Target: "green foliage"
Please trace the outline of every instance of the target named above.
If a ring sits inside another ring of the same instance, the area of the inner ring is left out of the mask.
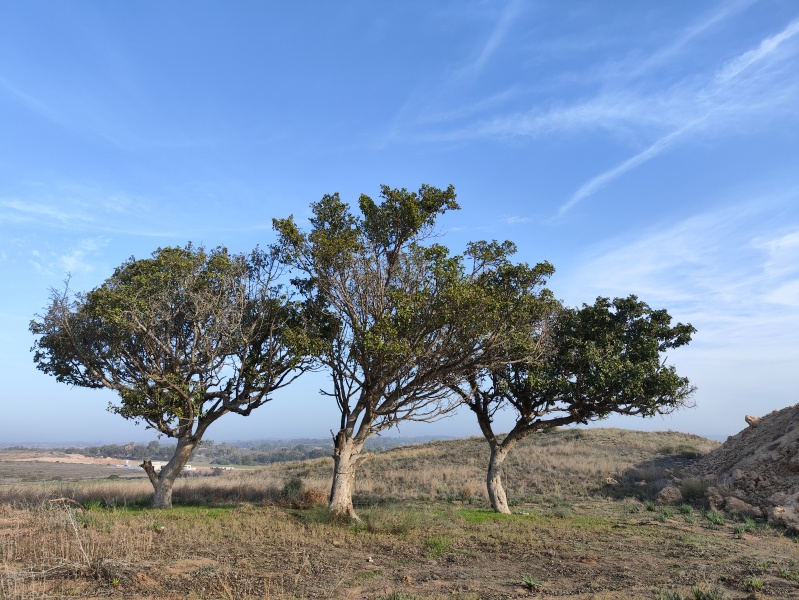
[[[541,587],[541,583],[538,582],[534,576],[528,574],[523,576],[521,582],[528,590],[533,591],[537,590]]]
[[[304,481],[298,477],[293,477],[286,482],[280,492],[280,500],[288,504],[295,504],[300,500],[305,488]]]
[[[47,312],[32,321],[29,328],[36,337],[33,359],[38,369],[62,382],[79,387],[112,389],[119,394],[119,403],[109,405],[109,410],[127,419],[141,422],[178,442],[168,463],[157,473],[150,462],[142,463],[155,489],[154,505],[161,508],[171,507],[171,486],[207,429],[217,419],[230,412],[245,416],[271,399],[271,393],[291,382],[303,372],[322,342],[317,330],[307,328],[302,305],[291,300],[279,280],[283,271],[275,250],[232,255],[224,248],[209,250],[189,244],[185,247],[160,248],[148,259],[126,261],[100,286],[84,294],[53,291]]]
[[[742,586],[744,590],[752,592],[760,591],[763,587],[764,583],[761,577],[754,576],[749,576],[742,582]]]
[[[428,555],[432,558],[436,558],[451,550],[453,542],[452,538],[447,536],[438,536],[429,538],[425,542],[425,544],[428,549]]]
[[[693,587],[691,590],[694,600],[729,600],[729,595],[724,590],[708,584],[701,584]]]
[[[224,248],[209,250],[189,244],[185,247],[160,248],[148,259],[128,259],[100,286],[83,295],[53,291],[47,312],[31,322],[30,330],[36,337],[34,359],[38,369],[67,384],[91,388],[108,388],[117,391],[121,401],[108,409],[128,419],[140,420],[169,437],[182,437],[197,432],[228,411],[245,415],[268,400],[271,392],[295,378],[319,342],[315,333],[303,328],[299,305],[287,300],[286,292],[278,282],[281,269],[274,252],[255,251],[250,255],[232,255]]]

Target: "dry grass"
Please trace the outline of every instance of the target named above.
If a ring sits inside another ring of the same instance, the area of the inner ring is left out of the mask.
[[[529,597],[523,579],[538,582],[537,597],[566,596],[576,599],[689,598],[692,587],[702,586],[732,599],[749,596],[742,583],[755,576],[764,582],[758,598],[799,598],[796,542],[771,527],[755,526],[736,536],[740,523],[723,516],[709,522],[698,509],[690,514],[647,511],[635,498],[615,499],[603,483],[607,476],[619,478],[622,493],[641,489],[636,478],[661,478],[663,464],[679,465],[716,444],[691,436],[593,429],[542,434],[529,439],[511,455],[506,477],[517,515],[496,515],[485,508],[482,482],[488,447],[478,438],[394,450],[374,456],[359,475],[360,525],[331,521],[323,506],[330,477],[330,458],[179,481],[175,496],[183,505],[169,511],[151,510],[144,501],[151,493],[146,482],[128,481],[0,486],[0,598],[256,598],[442,598],[470,600]],[[84,511],[67,502],[46,502],[52,496],[73,497],[89,507]]]

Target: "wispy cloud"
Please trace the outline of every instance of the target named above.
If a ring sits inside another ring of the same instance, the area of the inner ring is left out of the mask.
[[[799,332],[799,225],[794,212],[775,229],[774,214],[799,203],[799,189],[760,193],[727,206],[675,222],[663,223],[630,237],[614,239],[587,249],[574,269],[561,268],[552,287],[571,305],[592,301],[596,295],[615,297],[634,293],[655,308],[665,308],[679,321],[691,323],[698,329],[690,346],[670,357],[680,372],[689,376],[700,388],[697,396],[698,410],[675,418],[680,427],[697,430],[696,419],[710,419],[719,432],[733,433],[742,427],[743,414],[761,414],[796,402],[795,391],[799,381],[795,365],[799,359],[799,346],[795,343]]]
[[[695,126],[700,123],[702,119],[698,119],[659,139],[645,150],[634,156],[617,166],[583,184],[568,201],[559,208],[559,215],[563,214],[585,198],[592,195],[622,175],[656,156],[668,148],[682,136],[688,132]]]
[[[779,33],[764,39],[756,49],[745,52],[727,63],[712,80],[689,95],[682,92],[676,97],[685,121],[675,129],[659,138],[647,148],[616,166],[593,178],[581,186],[558,210],[561,215],[614,180],[640,165],[656,157],[703,124],[717,120],[717,130],[729,131],[728,126],[735,118],[758,112],[771,105],[784,102],[789,95],[797,101],[795,84],[791,83],[786,87],[784,83],[784,73],[772,73],[769,81],[764,82],[763,78],[757,78],[757,88],[743,88],[738,80],[743,78],[746,71],[758,63],[764,63],[785,42],[799,33],[799,19],[792,22]],[[747,94],[755,91],[754,99]]]
[[[66,210],[52,204],[45,204],[33,202],[26,202],[16,199],[0,200],[0,222],[11,222],[40,221],[44,219],[58,222],[62,224],[68,224],[78,222],[89,222],[94,219],[88,214],[84,212]]]
[[[518,14],[522,11],[523,5],[522,0],[510,0],[500,15],[488,38],[481,48],[476,58],[459,72],[463,75],[473,76],[479,73],[501,45]]]
[[[528,217],[516,216],[508,216],[504,218],[504,222],[509,225],[529,223],[532,220]]]
[[[65,273],[74,275],[90,273],[96,269],[94,260],[100,256],[103,249],[109,245],[110,240],[102,236],[80,239],[75,245],[62,252],[55,252],[51,251],[43,252],[37,249],[32,249],[28,262],[37,273],[48,276],[59,275]]]
[[[611,240],[589,250],[585,261],[564,278],[565,287],[573,302],[577,295],[605,295],[639,294],[645,300],[675,308],[682,318],[702,323],[704,340],[714,340],[723,346],[725,330],[745,328],[755,340],[771,334],[787,343],[783,313],[770,306],[775,300],[774,291],[782,289],[779,303],[785,304],[783,294],[796,287],[799,276],[799,222],[784,224],[781,232],[775,233],[769,217],[775,202],[761,195],[755,199],[698,215],[682,221],[644,231],[632,238]],[[799,190],[795,190],[786,198],[775,201],[793,203],[799,202]],[[799,324],[798,311],[793,322]]]
[[[779,48],[782,43],[790,39],[799,33],[799,18],[789,24],[784,30],[775,35],[763,39],[758,47],[742,54],[726,64],[717,75],[716,79],[719,83],[723,83],[736,77],[749,67],[765,59]]]

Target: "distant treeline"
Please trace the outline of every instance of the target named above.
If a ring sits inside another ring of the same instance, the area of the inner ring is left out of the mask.
[[[192,455],[192,461],[218,465],[235,465],[250,466],[311,459],[331,456],[333,449],[332,440],[327,438],[319,439],[263,440],[231,443],[225,442],[217,443],[212,440],[204,440]],[[110,444],[80,447],[70,447],[57,449],[69,454],[79,454],[95,458],[109,457],[120,459],[140,461],[147,460],[168,461],[174,453],[175,444],[163,444],[156,440],[148,443]],[[370,439],[365,446],[373,452],[380,452],[396,447],[429,441],[436,438],[428,437],[402,438],[380,437]]]

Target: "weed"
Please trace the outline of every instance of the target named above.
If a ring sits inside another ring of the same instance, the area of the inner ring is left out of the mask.
[[[674,591],[659,591],[655,599],[656,600],[687,600],[685,596],[678,592]]]
[[[752,592],[761,590],[763,586],[763,580],[759,577],[754,576],[750,576],[743,581],[742,584],[744,590]]]
[[[489,509],[470,509],[472,508],[459,511],[460,516],[468,523],[477,524],[492,520],[499,520],[511,518],[511,515],[501,514]]]
[[[684,503],[679,506],[678,511],[682,514],[687,515],[689,515],[693,514],[694,508],[689,504]]]
[[[694,586],[691,591],[695,600],[728,600],[729,596],[724,590],[707,584],[699,584],[701,585]]]
[[[724,514],[715,510],[705,511],[704,517],[708,522],[714,525],[720,525],[724,524]]]
[[[769,566],[770,566],[768,562],[769,561],[762,561],[757,564],[757,568],[761,570],[761,571],[765,571],[768,570]]]
[[[648,500],[645,503],[645,507],[647,511],[651,512],[655,512],[657,509],[657,505],[654,501]]]
[[[305,489],[304,481],[298,477],[291,477],[284,485],[280,492],[280,500],[288,505],[294,505],[299,501],[302,494]]]
[[[555,517],[563,519],[570,518],[572,515],[571,507],[570,509],[568,506],[559,506],[554,509],[552,513]]]
[[[428,556],[432,558],[437,558],[451,550],[453,543],[452,537],[442,536],[440,537],[436,537],[428,538],[425,542],[425,544],[428,549]]]
[[[683,497],[690,502],[702,502],[706,496],[709,484],[706,480],[699,478],[686,478],[681,482],[680,489]]]
[[[387,533],[395,535],[403,535],[408,533],[419,527],[420,523],[420,515],[416,511],[410,510],[403,510],[397,507],[392,507],[388,508],[378,508],[372,509],[366,514],[363,522],[367,530],[371,533]]]
[[[531,575],[528,574],[523,576],[521,581],[524,586],[530,591],[534,591],[540,588],[541,584]]]

